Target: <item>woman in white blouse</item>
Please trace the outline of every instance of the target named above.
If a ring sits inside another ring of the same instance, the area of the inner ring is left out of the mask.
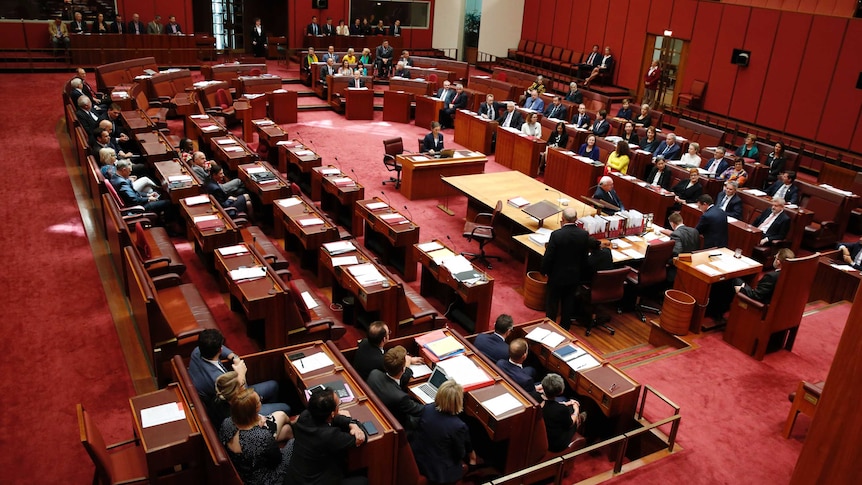
[[[527,121],[522,125],[521,130],[523,134],[537,137],[541,137],[541,125],[538,121],[538,113],[530,113],[528,116]]]
[[[340,22],[336,28],[336,35],[350,36],[349,35],[349,27],[344,23],[346,22],[342,19],[338,21]]]
[[[693,142],[689,144],[688,151],[681,156],[679,164],[686,166],[699,167],[701,163],[701,157],[699,156],[700,148],[698,142]]]

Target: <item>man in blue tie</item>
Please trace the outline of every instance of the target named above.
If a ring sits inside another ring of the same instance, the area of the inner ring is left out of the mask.
[[[538,90],[534,89],[530,91],[530,96],[525,101],[524,108],[533,110],[542,113],[544,109],[544,102],[539,96]]]
[[[674,133],[669,133],[666,138],[666,140],[660,143],[653,155],[657,157],[659,155],[663,156],[665,160],[679,160],[681,156],[681,149],[680,145],[676,143],[676,137]]]
[[[561,98],[559,95],[555,95],[552,104],[547,107],[544,114],[545,118],[563,119],[566,111],[566,107],[561,104]]]
[[[608,133],[610,128],[610,124],[606,121],[607,111],[603,109],[597,113],[597,117],[592,129],[593,134],[599,137],[605,137]]]
[[[586,111],[586,107],[583,103],[578,106],[578,112],[573,116],[571,124],[575,125],[578,128],[582,128],[586,129],[590,124],[591,120],[588,113]]]

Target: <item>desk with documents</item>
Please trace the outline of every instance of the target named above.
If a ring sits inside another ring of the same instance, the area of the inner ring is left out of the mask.
[[[489,119],[483,118],[476,113],[466,110],[457,110],[455,114],[454,127],[454,141],[470,150],[488,154],[493,153],[493,139],[498,127],[497,121]]]
[[[354,226],[354,207],[356,202],[365,198],[365,187],[343,172],[338,168],[330,165],[325,167],[316,167],[312,169],[311,178],[311,199],[320,201],[320,209],[331,216],[336,223],[346,228],[355,237],[362,236],[364,228],[362,222]]]
[[[487,157],[482,153],[466,150],[456,150],[451,157],[437,157],[427,154],[401,154],[396,156],[396,161],[402,165],[402,177],[401,192],[407,199],[412,200],[453,195],[451,190],[441,181],[441,177],[475,174],[484,173]]]
[[[258,136],[258,142],[266,147],[267,161],[274,163],[278,163],[278,152],[277,147],[279,142],[287,141],[288,135],[281,127],[269,118],[253,119],[254,129]]]
[[[232,173],[237,173],[239,165],[251,163],[255,161],[258,157],[256,153],[249,148],[246,143],[230,133],[225,136],[219,137],[215,137],[210,140],[210,148],[212,151],[213,159]]]
[[[266,161],[240,165],[238,167],[238,178],[242,181],[249,193],[254,194],[260,201],[264,205],[271,205],[275,200],[284,198],[290,196],[289,184],[287,180],[273,167]]]
[[[298,184],[304,193],[311,194],[310,184],[311,174],[313,168],[321,166],[321,157],[301,142],[296,140],[286,140],[278,143],[278,167],[280,172],[286,173],[289,180]]]
[[[167,192],[173,204],[178,204],[180,199],[197,195],[201,193],[201,186],[196,177],[194,177],[184,164],[177,159],[154,162],[154,168],[156,177]]]
[[[611,243],[618,245],[611,250],[614,264],[620,265],[643,259],[649,242],[654,239],[667,240],[670,238],[657,236],[653,233],[649,232],[644,235],[630,236],[610,239]],[[545,252],[545,246],[551,231],[544,230],[539,233],[523,234],[513,237],[514,241],[526,249],[525,262],[525,272],[541,270],[541,262]],[[603,236],[595,235],[596,239],[607,239]]]
[[[404,276],[404,280],[410,282],[416,279],[416,261],[412,246],[419,241],[420,227],[411,221],[407,215],[402,214],[378,198],[357,201],[354,206],[353,227],[358,227],[364,223],[364,246],[380,256],[384,264],[392,265]]]
[[[303,268],[316,269],[319,249],[323,243],[339,240],[338,230],[311,202],[306,200],[301,195],[274,201],[273,206],[275,238],[284,236],[284,246],[286,251],[299,251]]]
[[[734,249],[740,248],[743,254],[750,257],[752,255],[754,247],[759,245],[759,242],[763,237],[762,231],[756,227],[735,218],[728,216],[728,242],[727,247]],[[690,204],[682,204],[680,214],[683,218],[683,223],[690,227],[696,227],[703,213],[697,206],[695,202]]]
[[[210,145],[212,138],[225,136],[228,132],[220,122],[210,115],[206,114],[194,114],[189,116],[184,117],[185,132],[185,136],[192,140],[197,140],[198,144],[198,149],[206,153],[211,154]]]
[[[197,251],[210,255],[216,248],[236,244],[241,238],[238,228],[217,202],[211,195],[199,195],[180,200],[180,211],[187,224],[188,238],[195,241]]]
[[[539,164],[539,155],[544,152],[547,145],[546,141],[540,138],[523,134],[520,130],[499,127],[496,132],[496,162],[504,166],[533,177],[538,174]]]

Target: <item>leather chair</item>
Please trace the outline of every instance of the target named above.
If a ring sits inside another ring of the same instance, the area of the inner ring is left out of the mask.
[[[639,269],[631,269],[627,279],[628,283],[634,287],[638,294],[636,298],[635,311],[642,322],[647,322],[643,311],[649,311],[656,314],[660,314],[660,309],[641,304],[641,293],[644,289],[653,287],[659,285],[665,284],[667,280],[667,266],[673,256],[674,241],[666,241],[648,245],[644,259]]]
[[[205,113],[224,118],[225,125],[235,124],[239,121],[236,115],[236,111],[233,105],[233,101],[228,90],[221,88],[216,91],[214,106],[205,107]]]
[[[599,316],[596,312],[596,305],[615,302],[622,300],[624,296],[626,278],[631,270],[628,266],[622,268],[596,272],[589,285],[585,284],[580,287],[580,294],[584,302],[588,307],[589,320],[586,324],[586,336],[590,335],[593,328],[597,326],[605,330],[611,335],[615,335],[615,330],[606,323],[611,319],[606,316]],[[619,307],[617,313],[623,313]]]
[[[495,208],[492,213],[481,213],[477,214],[472,222],[466,222],[463,231],[463,236],[469,241],[476,239],[479,244],[479,253],[462,252],[461,254],[465,256],[471,256],[471,261],[479,261],[485,264],[488,269],[492,267],[489,259],[503,260],[500,256],[486,255],[484,246],[495,239],[495,233],[494,224],[498,214],[502,211],[503,205],[502,200],[498,200]]]
[[[548,450],[548,442],[546,429],[541,409],[535,414],[531,443],[533,443],[529,451],[530,455],[528,459],[527,463],[540,463],[557,458],[561,457],[582,448],[586,445],[586,439],[580,434],[576,432],[573,436],[571,441],[566,449],[558,452],[553,452]],[[540,470],[536,470],[531,476],[530,482],[517,482],[520,483],[535,483],[548,478],[557,478],[558,472],[561,476],[565,476],[574,463],[573,459],[568,466],[554,467],[544,467]]]
[[[396,172],[396,177],[391,177],[387,180],[383,181],[383,185],[393,182],[395,183],[395,188],[399,190],[401,183],[401,178],[402,168],[401,164],[397,162],[396,157],[404,152],[403,141],[401,137],[397,138],[387,139],[383,141],[385,154],[384,155],[383,162],[388,172]]]
[[[83,407],[81,403],[76,405],[81,442],[96,467],[94,476],[93,483],[105,485],[139,483],[148,482],[148,468],[145,453],[137,438],[132,439],[106,446],[103,436],[92,420],[88,412]]]
[[[792,349],[795,338],[810,291],[810,285],[799,283],[813,281],[821,254],[819,252],[802,258],[789,259],[784,262],[770,303],[766,304],[748,297],[742,293],[737,293],[732,303],[727,325],[723,337],[726,342],[758,360],[762,360],[770,347],[783,347],[788,350]]]
[[[792,404],[784,427],[783,434],[785,438],[789,438],[794,426],[799,413],[801,412],[812,418],[820,398],[825,382],[812,383],[805,381],[800,381],[797,390],[789,395],[789,399]]]
[[[686,107],[692,109],[701,109],[703,97],[706,87],[706,82],[698,80],[693,80],[690,91],[691,92],[678,94],[677,107]]]
[[[135,96],[135,101],[138,108],[140,110],[155,123],[158,129],[167,128],[167,122],[168,108],[164,107],[156,101],[150,101],[144,91],[140,89]]]

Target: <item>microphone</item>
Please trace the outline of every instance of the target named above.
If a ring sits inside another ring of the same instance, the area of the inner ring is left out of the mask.
[[[554,189],[557,193],[558,194],[558,198],[557,203],[558,207],[562,206],[566,206],[568,205],[568,201],[567,199],[563,199],[560,191],[556,189]],[[550,191],[552,187],[547,187],[546,186],[545,191]]]
[[[458,254],[462,254],[457,250],[455,243],[454,242],[449,235],[446,235],[447,240],[452,244],[452,248],[456,250],[454,251]]]
[[[407,211],[410,221],[409,220],[411,228],[415,227],[414,226],[413,217],[411,212],[406,204],[402,207]]]
[[[334,158],[334,160],[337,166],[342,173],[344,173],[342,166],[341,167],[340,162],[338,159],[336,155]]]
[[[380,193],[385,199],[389,207],[389,212],[393,212],[393,210],[394,210],[392,206],[389,197],[384,193],[386,192],[382,191]]]
[[[358,176],[353,168],[350,169],[350,170],[353,176],[354,183],[358,185],[359,185]]]

